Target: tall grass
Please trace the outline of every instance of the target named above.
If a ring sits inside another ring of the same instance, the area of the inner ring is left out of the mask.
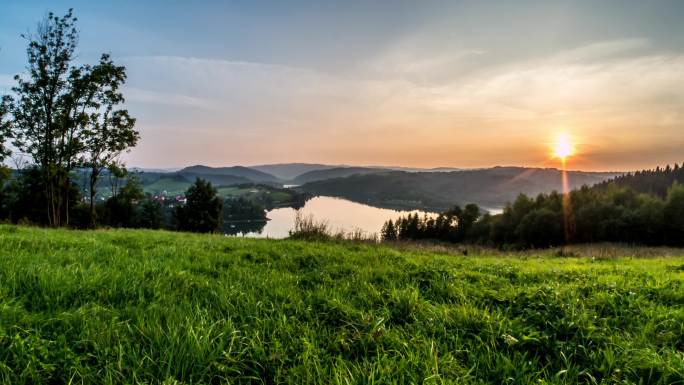
[[[139,230],[72,231],[0,226],[0,382],[10,384],[129,384],[133,383],[202,384],[234,383],[239,384],[537,384],[682,384],[684,375],[684,253],[669,257],[629,258],[556,257],[554,250],[529,254],[473,257],[425,250],[399,250],[385,245],[351,242],[264,240]]]
[[[304,215],[298,211],[295,216],[293,229],[289,231],[289,238],[297,240],[316,240],[320,241],[327,240],[344,240],[358,242],[370,242],[375,243],[379,241],[377,234],[373,233],[369,233],[357,228],[350,231],[346,231],[342,229],[335,229],[330,225],[328,221],[322,220],[316,220],[313,215]]]

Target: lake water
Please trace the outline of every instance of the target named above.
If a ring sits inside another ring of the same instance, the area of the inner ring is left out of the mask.
[[[314,197],[306,202],[303,208],[299,209],[303,216],[313,216],[316,221],[326,221],[332,229],[348,231],[359,229],[367,233],[379,233],[384,223],[389,219],[395,220],[400,216],[404,216],[410,213],[417,213],[422,216],[425,212],[421,211],[403,211],[373,207],[343,199],[330,197]],[[277,208],[268,212],[266,216],[270,219],[266,224],[260,223],[234,224],[232,228],[225,230],[241,235],[254,237],[285,238],[293,227],[297,210],[290,208]],[[428,215],[437,215],[432,212]]]

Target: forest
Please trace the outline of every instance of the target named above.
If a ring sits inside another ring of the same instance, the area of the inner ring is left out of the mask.
[[[482,244],[504,248],[549,247],[575,243],[614,242],[633,244],[682,246],[684,241],[684,169],[677,165],[631,173],[591,187],[585,186],[565,194],[554,192],[533,197],[521,194],[512,202],[507,204],[501,214],[496,215],[484,214],[476,204],[468,204],[463,208],[456,206],[434,217],[419,217],[417,213],[386,222],[381,232],[382,238],[387,241],[402,240],[433,240]]]

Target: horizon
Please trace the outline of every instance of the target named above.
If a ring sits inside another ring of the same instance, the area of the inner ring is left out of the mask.
[[[684,3],[666,0],[654,5],[631,1],[616,3],[575,2],[571,3],[529,1],[508,4],[461,1],[446,5],[430,2],[352,3],[258,2],[225,4],[214,0],[192,5],[164,2],[98,4],[81,1],[9,1],[0,16],[0,94],[7,93],[25,66],[25,41],[19,34],[32,30],[47,10],[60,16],[73,6],[81,35],[78,62],[91,63],[102,53],[111,53],[114,62],[127,67],[128,81],[123,92],[141,135],[140,144],[123,158],[130,167],[163,169],[198,164],[211,166],[298,163],[359,166],[478,169],[498,166],[564,168],[552,151],[554,141],[563,134],[571,138],[573,151],[566,168],[580,171],[625,172],[684,162],[684,25],[677,20],[684,11]]]
[[[136,169],[145,171],[152,170],[162,170],[168,172],[173,172],[192,167],[201,166],[213,168],[225,168],[238,167],[253,168],[265,166],[300,165],[307,165],[312,166],[316,165],[329,166],[343,168],[353,167],[366,168],[378,168],[395,169],[400,172],[403,169],[417,170],[427,172],[438,169],[453,169],[449,172],[485,170],[496,168],[513,168],[536,169],[544,169],[562,171],[573,173],[577,172],[592,173],[626,173],[647,170],[652,170],[658,167],[663,168],[669,166],[673,167],[675,164],[653,165],[655,166],[632,170],[588,170],[567,168],[565,170],[560,167],[548,166],[548,167],[524,165],[507,165],[503,164],[490,166],[478,167],[457,167],[447,166],[425,167],[415,167],[392,164],[387,165],[369,164],[329,164],[318,162],[277,162],[275,163],[235,164],[218,165],[198,164],[190,164],[179,166],[151,167],[143,167],[135,165],[127,166],[131,170]],[[684,166],[684,163],[677,162],[675,163]]]

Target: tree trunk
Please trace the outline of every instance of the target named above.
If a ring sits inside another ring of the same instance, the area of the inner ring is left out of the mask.
[[[96,228],[96,215],[95,204],[96,186],[98,175],[98,170],[92,169],[90,176],[90,187],[89,191],[90,197],[90,224],[92,228]]]
[[[70,183],[70,179],[68,175],[68,173],[65,179],[64,206],[65,207],[64,211],[65,217],[64,222],[65,226],[69,226],[69,203]]]

